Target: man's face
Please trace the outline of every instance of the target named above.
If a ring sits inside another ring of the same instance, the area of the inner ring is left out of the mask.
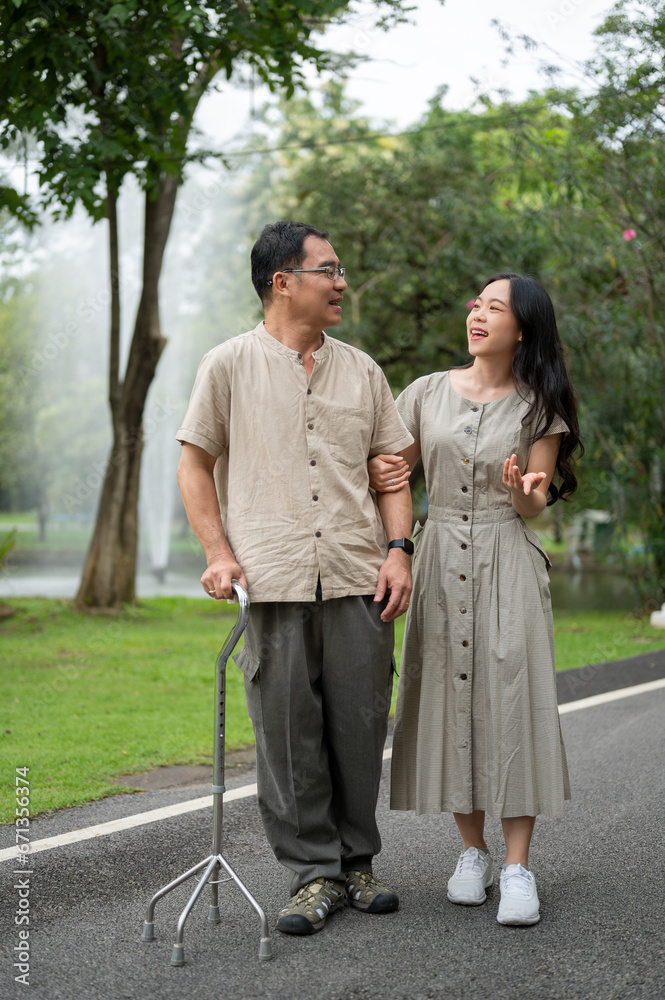
[[[294,316],[320,329],[340,324],[342,316],[342,303],[343,293],[347,286],[346,282],[341,276],[331,280],[324,272],[304,273],[300,271],[288,274]],[[304,242],[305,257],[299,268],[306,269],[339,265],[340,261],[330,243],[324,239],[309,235]]]

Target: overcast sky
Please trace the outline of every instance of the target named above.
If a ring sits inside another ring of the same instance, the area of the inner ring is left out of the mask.
[[[362,112],[376,120],[388,120],[400,128],[413,124],[426,110],[428,101],[444,83],[450,87],[444,105],[453,110],[470,106],[477,90],[470,78],[475,77],[483,88],[506,89],[517,99],[545,85],[537,67],[543,55],[562,65],[567,83],[581,82],[574,64],[591,56],[594,44],[592,33],[614,4],[600,0],[495,0],[418,0],[411,24],[398,26],[386,34],[372,28],[376,5],[368,2],[357,4],[359,14],[344,26],[328,31],[327,43],[333,50],[344,51],[352,48],[371,57],[371,62],[360,65],[350,76],[348,94],[362,102]],[[225,87],[221,93],[206,96],[199,111],[198,123],[218,146],[246,127],[250,104],[248,92]],[[505,46],[491,22],[495,19],[551,48],[540,56],[517,48],[506,66]],[[258,92],[254,98],[257,105],[267,98],[267,92]]]

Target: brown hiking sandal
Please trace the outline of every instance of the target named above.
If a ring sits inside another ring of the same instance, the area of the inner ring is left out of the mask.
[[[291,898],[289,904],[280,911],[276,927],[280,932],[301,935],[307,935],[321,930],[329,914],[347,905],[347,896],[341,884],[323,877],[319,877],[301,888],[296,895]]]
[[[397,894],[378,882],[372,873],[364,870],[346,871],[346,890],[351,906],[362,911],[372,913],[386,913],[398,909],[399,899]]]

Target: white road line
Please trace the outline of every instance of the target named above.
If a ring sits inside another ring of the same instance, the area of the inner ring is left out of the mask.
[[[155,822],[175,816],[212,807],[213,802],[212,795],[209,795],[107,822],[36,841],[30,844],[30,854],[62,846]],[[257,793],[256,783],[230,790],[224,794],[224,803],[251,797]],[[0,862],[18,857],[16,847],[0,850]]]
[[[92,826],[32,842],[30,846],[30,855],[35,853],[160,821],[171,817],[212,807],[212,795],[209,795]],[[665,688],[665,678],[566,703],[559,706],[559,713],[563,714],[608,703],[628,697]],[[258,791],[255,783],[227,791],[224,795],[224,803],[252,797]],[[0,862],[17,859],[16,846],[0,850]],[[392,748],[387,748],[383,753],[383,760],[389,760],[392,756]]]
[[[563,704],[559,706],[559,714],[564,714],[575,711],[604,704],[630,696],[650,692],[665,687],[665,678],[649,682],[592,696]]]

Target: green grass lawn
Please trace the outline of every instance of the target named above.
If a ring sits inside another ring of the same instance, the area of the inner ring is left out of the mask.
[[[554,611],[554,626],[556,653],[556,666],[558,671],[627,657],[665,647],[665,631],[659,631],[651,627],[648,617],[637,618],[622,611]]]
[[[0,624],[0,703],[4,707],[0,728],[0,824],[14,821],[14,769],[30,767],[31,815],[116,794],[119,787],[109,782],[114,776],[141,772],[160,765],[210,762],[212,758],[215,662],[237,614],[232,606],[201,599],[163,598],[147,600],[115,617],[78,613],[67,600],[19,599],[8,602],[17,612]],[[665,633],[656,633],[644,619],[634,619],[620,612],[559,612],[555,617],[558,670],[665,647]],[[246,711],[241,673],[230,660],[227,675],[226,747],[242,747],[254,741]],[[397,622],[397,658],[399,662],[404,620]]]

